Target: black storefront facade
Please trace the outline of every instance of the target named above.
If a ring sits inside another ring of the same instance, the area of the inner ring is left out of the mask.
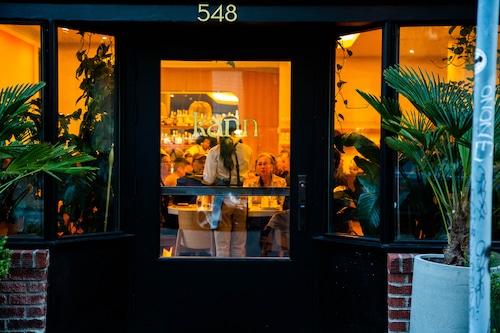
[[[376,30],[380,32],[380,71],[399,60],[399,26],[475,24],[476,3],[472,1],[448,1],[397,3],[382,0],[377,4],[359,1],[347,3],[261,3],[235,2],[231,4],[155,3],[89,4],[0,3],[0,24],[32,24],[41,26],[41,77],[47,84],[44,93],[45,136],[49,141],[57,136],[58,65],[57,32],[61,26],[115,36],[115,127],[114,136],[116,180],[114,209],[117,228],[112,232],[64,237],[59,237],[55,226],[46,222],[41,238],[9,237],[10,249],[48,249],[50,253],[47,296],[46,332],[387,332],[388,322],[387,285],[387,254],[439,251],[443,242],[399,241],[394,232],[394,191],[396,154],[381,144],[380,230],[376,238],[344,236],[330,231],[328,221],[333,219],[331,194],[334,128],[337,129],[334,92],[339,80],[335,75],[335,48],[339,36]],[[284,61],[290,63],[290,188],[290,230],[292,250],[288,259],[162,259],[158,257],[159,234],[158,227],[158,167],[160,103],[158,97],[161,83],[160,62],[166,60],[194,61],[227,59],[238,61]],[[46,183],[45,203],[56,202],[55,183]],[[46,206],[44,221],[56,220],[56,212]],[[380,94],[392,94],[379,77]]]

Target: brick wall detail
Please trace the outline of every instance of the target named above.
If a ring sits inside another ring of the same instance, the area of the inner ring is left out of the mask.
[[[387,265],[388,283],[387,287],[388,319],[388,333],[396,333],[409,332],[412,283],[413,271],[413,263],[415,254],[399,253],[389,253],[387,256]]]
[[[7,275],[0,279],[0,332],[19,333],[42,333],[46,331],[47,288],[48,284],[49,250],[45,249],[37,249],[35,250],[13,250],[9,271]]]

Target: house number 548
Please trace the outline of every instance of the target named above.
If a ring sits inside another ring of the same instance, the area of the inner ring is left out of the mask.
[[[204,4],[200,3],[198,6],[198,15],[197,19],[202,22],[206,22],[210,20],[217,20],[220,22],[226,21],[227,22],[233,22],[237,20],[237,7],[233,4],[229,4],[224,7],[222,4],[218,5],[211,13],[209,4]]]

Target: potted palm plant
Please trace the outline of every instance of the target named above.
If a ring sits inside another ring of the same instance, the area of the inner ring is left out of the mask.
[[[68,146],[64,144],[51,144],[40,140],[38,126],[40,118],[39,108],[33,107],[31,99],[46,85],[42,82],[38,83],[17,85],[0,90],[0,159],[3,165],[0,171],[0,202],[2,206],[0,210],[0,225],[13,223],[12,216],[19,201],[11,199],[15,189],[23,180],[42,173],[46,174],[60,180],[62,175],[77,177],[87,183],[95,178],[94,172],[97,168],[83,164],[94,160],[94,157],[76,150],[74,146]]]
[[[410,327],[412,332],[460,332],[468,329],[468,276],[467,259],[469,255],[469,229],[471,154],[473,103],[473,91],[471,83],[447,81],[433,74],[417,69],[396,65],[384,70],[384,77],[388,85],[401,95],[407,98],[415,109],[408,111],[402,111],[398,100],[385,97],[379,98],[358,90],[359,94],[381,115],[383,127],[396,135],[386,138],[387,145],[398,152],[400,159],[407,159],[413,163],[412,173],[421,175],[432,190],[434,200],[439,209],[441,222],[446,232],[447,242],[444,253],[432,256],[433,261],[425,260],[422,254],[415,259]],[[444,275],[438,278],[440,285],[437,291],[430,289],[431,276],[421,278],[417,273],[418,265],[423,265],[422,269],[429,273],[436,265],[444,269]],[[446,287],[452,287],[444,297],[445,306],[416,304],[420,301],[438,301],[438,291],[445,291]],[[448,322],[444,317],[444,313],[449,308],[452,319]],[[498,171],[494,172],[494,186],[498,186]],[[463,277],[462,287],[451,284]],[[417,289],[420,281],[425,282],[424,291]],[[500,130],[498,117],[495,121],[496,132]],[[462,303],[462,308],[458,309],[449,305]],[[423,324],[415,322],[418,316],[425,320]],[[500,135],[495,134],[495,148],[498,144]],[[464,292],[466,296],[458,295],[459,288]],[[497,113],[500,107],[497,98],[496,105]],[[440,316],[435,315],[438,306]],[[464,322],[460,323],[460,318],[464,318]],[[438,319],[435,323],[432,318]]]

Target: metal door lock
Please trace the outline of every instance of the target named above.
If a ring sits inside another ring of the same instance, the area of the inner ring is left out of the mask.
[[[306,201],[307,193],[307,175],[298,175],[298,230],[301,231],[305,231],[306,229],[306,207],[307,199]]]

